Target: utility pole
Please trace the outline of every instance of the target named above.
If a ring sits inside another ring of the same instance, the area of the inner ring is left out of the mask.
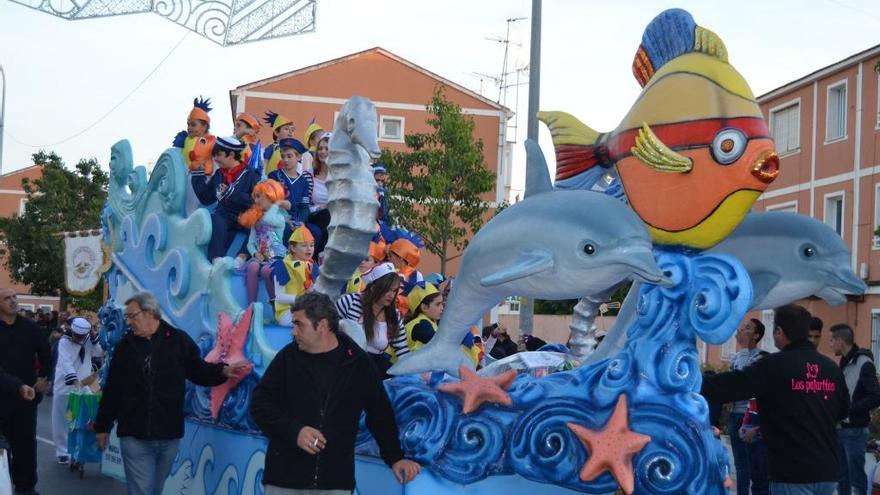
[[[0,83],[2,83],[2,93],[0,93],[0,175],[2,175],[2,168],[3,160],[2,162],[3,150],[4,122],[5,114],[5,102],[6,84],[5,73],[1,63],[0,66]]]
[[[540,76],[541,32],[541,14],[542,0],[532,0],[529,74],[529,91],[527,125],[527,138],[538,142],[538,125],[537,114],[539,110]],[[532,334],[533,328],[533,300],[522,297],[520,303],[520,313],[519,317],[520,329],[520,334]]]

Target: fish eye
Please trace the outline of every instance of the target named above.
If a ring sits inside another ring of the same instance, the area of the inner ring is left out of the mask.
[[[590,243],[586,243],[583,247],[583,252],[588,255],[593,255],[596,251],[596,249],[594,245]]]
[[[205,145],[203,144],[207,144],[207,139],[203,137],[199,139],[199,143]]]
[[[732,128],[725,128],[718,132],[715,137],[712,144],[712,155],[717,162],[723,165],[728,165],[738,160],[744,152],[748,141],[744,133],[738,129]]]

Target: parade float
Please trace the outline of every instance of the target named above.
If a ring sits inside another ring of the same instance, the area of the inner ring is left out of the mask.
[[[357,482],[361,494],[419,493],[527,494],[608,493],[726,493],[730,475],[726,451],[709,426],[707,402],[699,395],[701,376],[696,339],[712,344],[726,343],[748,310],[772,307],[815,294],[835,304],[865,286],[850,270],[848,253],[840,237],[818,221],[788,213],[748,213],[754,202],[779,173],[774,146],[760,110],[746,82],[729,63],[723,41],[681,9],[662,12],[647,27],[632,68],[643,91],[615,131],[600,134],[562,111],[539,114],[552,133],[557,159],[556,183],[552,185],[543,155],[536,143],[529,143],[525,198],[496,216],[477,233],[466,250],[437,335],[426,347],[400,359],[385,386],[394,407],[405,454],[424,466],[420,477],[401,486],[377,455],[376,446],[364,428],[358,439]],[[111,297],[100,312],[103,345],[110,353],[125,331],[121,304],[136,292],[148,290],[157,295],[167,322],[190,333],[209,361],[248,359],[254,369],[238,382],[211,389],[188,384],[186,399],[186,432],[164,494],[259,494],[266,442],[248,415],[249,396],[275,354],[291,340],[290,328],[276,326],[264,292],[258,302],[247,306],[243,279],[230,256],[211,263],[204,253],[212,233],[209,209],[186,210],[187,168],[178,149],[164,152],[150,174],[134,165],[130,145],[124,140],[111,147],[109,198],[103,218],[103,239],[113,263],[105,275]],[[332,216],[327,254],[314,289],[335,297],[367,251],[378,207],[369,159],[378,155],[375,108],[365,98],[353,97],[339,112],[330,142],[329,205]],[[456,350],[463,335],[483,313],[509,295],[555,299],[580,298],[570,347],[576,368],[539,377],[491,366],[475,373]],[[591,332],[598,307],[620,284],[634,281],[613,328],[597,349]],[[105,470],[120,472],[118,450],[105,453]]]

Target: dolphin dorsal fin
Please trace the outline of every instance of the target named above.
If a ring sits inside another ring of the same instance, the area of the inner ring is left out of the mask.
[[[526,174],[524,198],[537,194],[548,192],[553,190],[546,161],[542,151],[538,143],[532,140],[525,140],[525,146],[527,154]]]
[[[489,287],[498,285],[529,276],[553,268],[554,264],[553,256],[548,252],[542,250],[524,253],[515,259],[513,263],[492,274],[480,279],[480,284],[485,287]]]

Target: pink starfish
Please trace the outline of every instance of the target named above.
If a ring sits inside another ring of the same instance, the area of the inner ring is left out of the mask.
[[[569,422],[568,427],[573,431],[589,452],[588,460],[580,472],[579,478],[583,481],[591,481],[606,471],[610,471],[615,479],[626,494],[632,494],[634,487],[634,477],[632,463],[633,456],[642,450],[646,444],[651,441],[651,437],[631,431],[628,425],[628,413],[626,395],[621,395],[610,419],[603,429],[597,432]]]
[[[514,370],[510,370],[492,377],[481,377],[469,368],[461,366],[459,370],[462,381],[442,384],[437,388],[444,392],[457,395],[463,400],[463,413],[468,414],[476,410],[485,402],[491,402],[509,407],[513,403],[505,390],[513,383],[518,373]]]
[[[247,362],[243,350],[251,324],[252,316],[252,306],[248,306],[237,323],[233,323],[229,316],[225,312],[220,312],[218,318],[218,328],[215,346],[204,359],[207,363],[228,363]],[[228,378],[226,382],[211,389],[211,411],[213,419],[217,419],[221,407],[227,396],[253,369],[253,364],[248,362],[246,367],[242,368],[234,378]]]

